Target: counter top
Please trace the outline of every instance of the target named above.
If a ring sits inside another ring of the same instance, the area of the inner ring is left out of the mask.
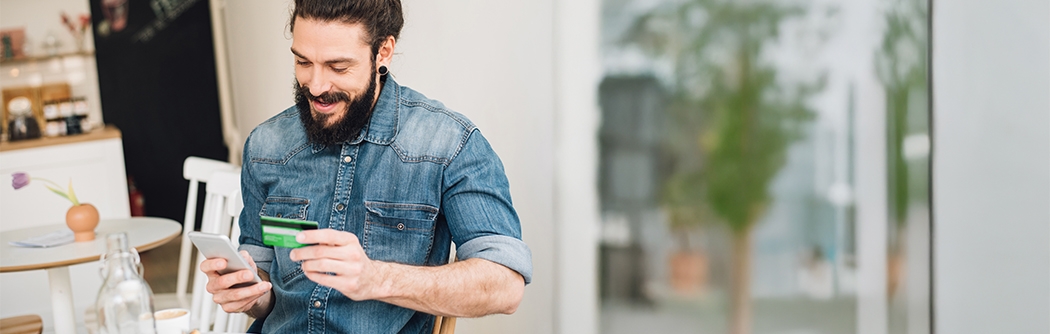
[[[8,141],[4,141],[0,142],[0,152],[42,147],[64,144],[116,138],[121,138],[121,131],[114,126],[108,125],[103,128],[93,130],[83,134],[67,136],[47,137],[12,142]]]

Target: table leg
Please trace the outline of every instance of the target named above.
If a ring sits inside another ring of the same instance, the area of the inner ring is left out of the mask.
[[[75,334],[75,317],[69,268],[65,266],[58,267],[47,269],[49,280],[55,330],[55,334]]]

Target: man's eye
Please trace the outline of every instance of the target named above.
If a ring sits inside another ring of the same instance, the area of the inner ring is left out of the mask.
[[[300,66],[308,66],[310,64],[309,62],[301,61],[296,61],[296,64]]]
[[[334,67],[331,69],[336,72],[342,73],[348,71],[348,68],[344,68]]]

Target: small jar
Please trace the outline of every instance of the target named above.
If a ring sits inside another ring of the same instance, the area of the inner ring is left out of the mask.
[[[12,117],[8,125],[9,141],[17,141],[21,140],[39,138],[41,135],[39,124],[32,114],[32,105],[29,99],[25,97],[16,97],[9,102],[7,107]]]

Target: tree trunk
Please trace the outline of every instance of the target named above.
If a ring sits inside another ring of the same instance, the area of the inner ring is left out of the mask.
[[[731,295],[730,334],[751,334],[752,307],[750,290],[752,259],[752,244],[751,227],[741,231],[732,233],[732,248]]]

